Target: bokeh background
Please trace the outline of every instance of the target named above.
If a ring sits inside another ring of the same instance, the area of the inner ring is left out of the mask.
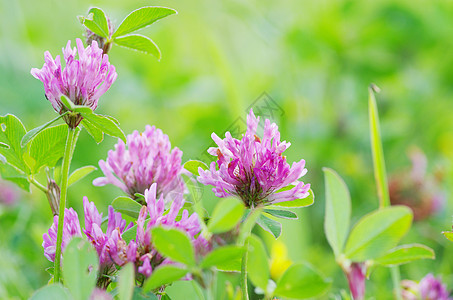
[[[75,16],[86,14],[90,6],[102,7],[116,25],[132,10],[147,5],[160,5],[174,8],[180,13],[160,21],[140,32],[154,39],[163,53],[160,63],[153,57],[114,46],[109,55],[119,75],[113,86],[101,99],[98,112],[115,116],[127,134],[135,130],[143,131],[146,124],[156,125],[169,135],[172,144],[184,152],[183,161],[201,157],[211,142],[211,132],[221,134],[240,117],[245,119],[247,108],[262,102],[256,101],[264,91],[278,107],[271,116],[279,125],[282,138],[293,143],[286,155],[290,162],[305,158],[309,172],[303,180],[312,184],[316,197],[314,206],[298,210],[299,220],[285,222],[280,240],[292,261],[308,261],[333,280],[332,289],[324,298],[331,298],[347,287],[347,283],[331,252],[323,233],[324,193],[322,166],[330,167],[339,172],[350,188],[353,205],[353,222],[377,207],[378,200],[374,181],[368,127],[367,88],[372,81],[383,90],[378,96],[384,150],[388,172],[403,178],[412,165],[406,153],[415,145],[428,157],[428,171],[437,183],[429,187],[432,194],[443,193],[445,200],[439,211],[416,223],[403,242],[421,242],[435,249],[437,260],[416,262],[401,267],[402,278],[418,280],[430,272],[440,276],[453,289],[453,244],[442,237],[441,231],[450,229],[453,211],[451,196],[453,144],[453,3],[448,1],[379,0],[373,1],[322,0],[316,1],[289,0],[215,1],[204,0],[182,1],[100,1],[0,0],[0,115],[13,112],[29,130],[55,117],[55,113],[45,98],[42,83],[30,76],[30,68],[43,66],[43,52],[49,50],[54,57],[68,41],[83,36],[83,29]],[[51,224],[52,217],[45,196],[37,190],[29,194],[14,189],[15,200],[13,205],[0,204],[0,299],[25,298],[50,279],[44,269],[52,265],[43,257],[42,236]],[[70,189],[69,202],[82,216],[82,197],[86,196],[105,212],[110,201],[122,193],[113,186],[93,187],[91,181],[102,174],[97,171]],[[117,142],[108,136],[99,146],[84,131],[79,138],[72,169],[85,165],[96,165]],[[367,283],[367,298],[391,299],[390,272],[386,269],[376,269]],[[207,187],[203,193],[203,200],[209,210],[217,200]],[[190,292],[190,286],[172,286],[175,299]],[[266,239],[270,253],[274,242],[267,233],[259,232]],[[2,183],[1,198],[5,199],[10,187]],[[423,195],[424,201],[430,201],[430,196]]]

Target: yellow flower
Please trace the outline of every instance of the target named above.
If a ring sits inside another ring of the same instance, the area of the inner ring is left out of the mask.
[[[275,280],[277,280],[289,267],[292,263],[290,259],[288,258],[287,254],[287,250],[286,246],[283,242],[279,241],[275,241],[272,246],[271,253],[271,264],[270,269],[271,277]]]

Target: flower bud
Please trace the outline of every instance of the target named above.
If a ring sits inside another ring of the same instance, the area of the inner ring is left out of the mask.
[[[46,196],[47,196],[53,215],[54,216],[58,216],[59,212],[60,200],[60,187],[58,186],[54,180],[50,179],[48,180],[47,189]]]

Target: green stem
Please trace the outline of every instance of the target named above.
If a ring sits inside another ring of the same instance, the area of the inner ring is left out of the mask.
[[[249,244],[247,238],[249,237],[258,217],[260,216],[263,209],[262,207],[258,207],[251,210],[251,212],[243,223],[239,235],[238,243],[244,246],[245,250],[242,258],[241,271],[241,281],[242,299],[248,300],[249,298],[248,294],[247,277],[247,270],[248,252],[248,248]]]
[[[63,157],[62,170],[62,178],[61,183],[60,202],[58,222],[57,241],[56,248],[54,270],[54,282],[61,282],[60,276],[61,272],[60,267],[61,253],[64,222],[64,216],[66,204],[69,170],[74,146],[76,142],[77,136],[75,129],[68,127],[68,134],[66,143],[65,152]]]
[[[390,268],[394,287],[395,299],[400,300],[402,300],[401,289],[400,284],[401,280],[400,275],[400,271],[398,266],[395,266]]]
[[[248,252],[248,248],[249,244],[248,239],[247,239],[244,244],[244,246],[246,249],[246,250],[243,255],[242,259],[241,270],[241,285],[242,295],[242,299],[248,300],[249,298],[248,294],[247,277],[247,270]]]
[[[214,293],[214,292],[211,285],[207,288],[206,294],[207,292],[207,300],[215,300]]]
[[[48,191],[46,187],[41,184],[33,178],[29,178],[30,183],[31,183],[37,187],[39,189],[45,193],[49,192]]]
[[[210,300],[215,300],[216,298],[216,294],[217,274],[215,270],[211,273],[209,285],[207,291],[207,299]]]

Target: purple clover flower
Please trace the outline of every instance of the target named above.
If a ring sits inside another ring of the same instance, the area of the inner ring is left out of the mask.
[[[89,300],[112,300],[114,299],[111,294],[110,294],[103,289],[99,288],[95,288],[90,296]]]
[[[211,163],[210,168],[205,171],[200,168],[198,180],[205,185],[212,185],[216,196],[221,198],[233,195],[240,197],[248,208],[305,198],[309,195],[310,184],[305,184],[297,180],[308,172],[304,167],[305,163],[304,159],[294,163],[290,166],[282,154],[291,144],[285,141],[281,142],[277,125],[265,119],[263,138],[258,138],[257,129],[260,119],[256,117],[251,109],[247,119],[247,130],[241,140],[233,138],[228,131],[223,140],[214,133],[211,135],[218,147],[211,147],[208,152],[217,157],[217,161]],[[279,192],[279,190],[294,184],[291,189]]]
[[[110,150],[106,161],[99,161],[99,165],[105,176],[96,179],[92,182],[96,186],[102,186],[108,184],[116,185],[133,198],[135,198],[135,193],[143,194],[153,183],[157,184],[157,195],[163,195],[167,202],[185,192],[185,185],[180,175],[184,172],[181,162],[182,156],[182,152],[176,147],[172,149],[168,136],[154,126],[147,125],[143,134],[136,131],[127,136],[127,145],[120,139],[115,146],[115,150]]]
[[[80,225],[77,213],[71,208],[65,209],[62,245],[62,253],[72,237],[77,236],[82,236],[81,232]],[[56,246],[57,241],[58,219],[58,215],[54,216],[54,221],[47,233],[43,235],[43,241],[44,255],[49,261],[54,262],[55,258]]]
[[[89,242],[91,242],[98,254],[100,261],[101,268],[109,269],[113,264],[106,247],[109,240],[113,238],[114,232],[117,231],[121,233],[133,226],[132,221],[126,228],[126,221],[123,220],[120,213],[115,213],[113,207],[109,205],[108,223],[106,232],[104,233],[101,228],[102,220],[102,213],[100,214],[93,202],[89,202],[86,196],[83,200],[85,217],[85,228],[83,232],[86,236]],[[77,213],[71,208],[65,210],[62,247],[63,251],[73,236],[82,236],[82,233]],[[55,251],[57,235],[58,221],[58,216],[54,216],[54,222],[48,232],[49,233],[43,235],[43,244],[45,257],[53,262],[55,258]]]
[[[93,41],[91,45],[85,48],[81,40],[76,38],[77,48],[71,48],[71,41],[68,41],[66,48],[62,49],[66,67],[62,68],[59,54],[54,59],[47,50],[44,55],[46,61],[41,69],[33,68],[30,73],[36,78],[43,82],[45,91],[46,98],[50,101],[54,109],[61,114],[67,111],[60,99],[62,95],[67,96],[74,104],[87,106],[94,110],[97,108],[99,97],[106,92],[117,78],[117,74],[114,66],[109,64],[108,55],[103,55],[103,50],[99,48],[97,42]],[[79,124],[82,119],[80,115],[75,118],[67,115],[64,118],[68,125],[74,128]],[[78,52],[78,59],[74,58]]]
[[[396,173],[391,176],[389,182],[389,186],[390,200],[392,205],[407,205],[413,212],[415,221],[420,221],[433,216],[442,210],[446,202],[446,193],[442,187],[442,172],[436,172],[434,175],[427,172],[428,161],[426,155],[419,149],[414,147],[409,150],[409,157],[412,163],[412,169]]]
[[[17,203],[19,199],[19,194],[17,190],[14,186],[6,182],[7,181],[0,180],[0,205],[5,204],[3,205],[10,206],[11,206]]]
[[[443,284],[441,280],[435,277],[430,273],[421,280],[419,284],[419,292],[422,300],[453,300],[453,297],[449,297],[450,294],[445,284]]]
[[[122,266],[128,262],[136,264],[137,271],[147,277],[151,275],[153,269],[160,265],[175,263],[161,255],[154,248],[151,241],[151,229],[157,226],[176,228],[186,233],[192,241],[198,256],[206,253],[211,250],[211,244],[200,234],[201,228],[196,212],[190,216],[187,210],[178,215],[184,204],[183,194],[178,194],[172,203],[170,209],[166,212],[163,194],[158,197],[157,190],[157,184],[153,183],[149,190],[145,190],[144,196],[147,206],[143,206],[137,220],[137,232],[136,239],[128,243],[121,238],[124,232],[132,227],[132,222],[127,226],[120,213],[115,213],[112,207],[109,207],[108,224],[105,234],[101,228],[102,220],[102,213],[99,213],[95,205],[84,196],[85,228],[83,232],[98,252],[101,268],[104,274],[108,274],[115,264]],[[63,234],[63,250],[73,236],[82,236],[79,221],[77,214],[73,209],[66,209]],[[53,225],[43,237],[44,254],[50,261],[54,261],[58,222],[58,216],[55,216]]]
[[[147,277],[151,275],[154,268],[161,265],[174,263],[170,259],[162,257],[153,246],[151,240],[151,229],[157,226],[161,226],[179,229],[187,234],[193,242],[197,254],[199,255],[210,250],[210,246],[200,233],[201,229],[197,214],[195,213],[189,216],[188,210],[184,210],[179,220],[178,215],[184,204],[184,200],[181,193],[176,197],[172,203],[168,213],[165,214],[165,205],[162,193],[158,198],[157,189],[157,184],[153,183],[149,190],[145,190],[145,198],[147,205],[142,207],[137,220],[137,229],[136,240],[132,240],[128,245],[121,237],[121,233],[115,229],[112,234],[113,238],[109,240],[108,245],[109,252],[114,262],[121,266],[129,262],[135,263],[138,272]]]
[[[108,218],[108,223],[106,232],[104,233],[101,228],[102,220],[102,212],[100,215],[93,202],[88,201],[86,196],[83,200],[85,217],[85,228],[83,231],[98,253],[101,267],[101,269],[113,264],[106,246],[109,240],[113,238],[113,233],[115,230],[121,233],[133,226],[132,221],[126,228],[126,221],[123,220],[120,213],[115,213],[113,207],[109,205]]]

